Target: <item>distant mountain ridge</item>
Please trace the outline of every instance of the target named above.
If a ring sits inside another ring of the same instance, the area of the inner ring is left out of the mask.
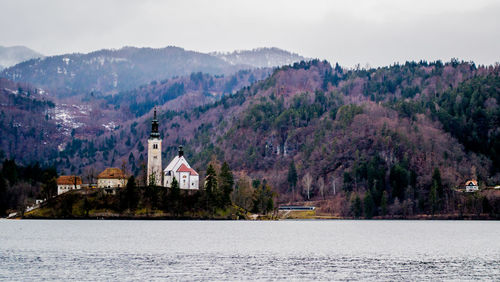
[[[229,60],[233,55],[221,58],[216,55],[186,50],[178,47],[170,46],[158,49],[150,48],[124,47],[116,50],[101,50],[85,54],[78,53],[53,56],[26,61],[2,71],[0,75],[14,81],[24,81],[50,90],[60,96],[69,96],[94,92],[105,94],[115,94],[122,91],[127,91],[154,80],[161,80],[200,72],[215,75],[225,75],[232,74],[240,70],[254,68],[263,64],[277,66],[288,64],[295,58],[300,59],[300,56],[274,48],[249,51],[245,51],[243,57]]]
[[[299,61],[306,60],[306,58],[295,53],[293,53],[274,47],[269,48],[265,47],[261,48],[257,48],[250,50],[239,50],[231,52],[226,53],[222,52],[216,52],[208,53],[222,59],[227,62],[233,65],[249,65],[253,67],[273,67],[292,64]]]
[[[21,62],[34,58],[43,57],[43,55],[31,49],[24,46],[14,46],[8,47],[0,46],[0,71],[5,68],[13,66]]]

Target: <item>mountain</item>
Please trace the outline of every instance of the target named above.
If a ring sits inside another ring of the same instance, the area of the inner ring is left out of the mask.
[[[233,76],[238,87],[223,89],[233,78],[226,76],[213,77],[201,73],[147,84],[132,91],[93,99],[107,111],[126,115],[130,119],[113,121],[113,130],[91,133],[82,129],[66,142],[52,162],[62,172],[75,172],[82,175],[111,166],[122,166],[137,175],[141,175],[141,167],[147,158],[146,142],[150,129],[152,105],[159,105],[160,132],[163,139],[163,159],[168,160],[174,156],[178,145],[185,145],[185,155],[196,170],[203,176],[207,163],[215,159],[226,160],[238,176],[250,175],[254,180],[269,183],[280,195],[279,202],[295,202],[310,199],[319,200],[321,210],[355,216],[365,209],[366,215],[428,213],[432,211],[459,212],[456,207],[498,205],[483,198],[459,198],[453,190],[467,179],[474,178],[487,185],[499,183],[498,159],[500,123],[499,99],[500,67],[479,67],[469,62],[409,62],[385,67],[349,70],[325,61],[314,60],[277,68],[268,76],[264,74],[255,80],[250,80],[251,72]],[[195,103],[217,89],[219,97]],[[298,179],[288,177],[292,166],[297,171]],[[361,199],[366,202],[362,208]]]
[[[335,178],[339,187],[352,185],[356,187],[372,185],[373,176],[367,176],[366,167],[376,165],[388,175],[393,167],[397,165],[416,177],[415,188],[422,189],[428,185],[433,168],[439,167],[444,181],[451,186],[457,185],[466,177],[476,176],[482,180],[498,177],[492,167],[496,149],[478,150],[456,137],[440,120],[441,114],[434,112],[433,107],[442,104],[437,98],[474,81],[475,77],[498,76],[498,69],[479,68],[469,63],[421,62],[367,70],[345,70],[336,65],[333,69],[327,62],[314,61],[298,63],[278,69],[267,79],[256,82],[232,95],[223,96],[220,101],[185,110],[164,111],[160,118],[165,151],[164,156],[170,157],[179,143],[185,145],[187,153],[197,168],[202,169],[213,155],[226,160],[236,169],[264,178],[285,193],[286,186],[286,171],[290,162],[294,159],[302,176],[308,172],[317,180],[320,176],[329,186]],[[94,145],[102,143],[102,150],[112,153],[113,157],[98,159],[107,166],[116,165],[125,160],[138,162],[145,159],[144,142],[149,130],[150,116],[145,115],[114,133],[93,140]],[[496,132],[498,127],[495,103],[497,96],[483,98],[494,110],[489,117],[496,122],[485,124],[484,132]],[[78,149],[63,152],[72,158],[80,159]],[[487,146],[497,146],[493,139],[483,140]],[[385,185],[390,188],[389,180],[384,178]],[[490,81],[490,88],[496,89],[494,84]],[[483,107],[478,101],[476,107]]]
[[[53,99],[50,93],[26,83],[16,82],[0,77],[0,123],[0,134],[2,138],[0,142],[0,156],[15,158],[18,162],[26,164],[37,161],[47,164],[58,159],[66,153],[57,151],[79,149],[82,144],[88,140],[96,139],[102,135],[106,136],[116,131],[126,128],[133,130],[133,124],[144,115],[149,113],[155,105],[162,111],[169,112],[184,110],[188,110],[220,100],[224,95],[228,95],[259,80],[267,78],[272,70],[269,69],[256,69],[252,70],[243,70],[229,76],[215,76],[199,72],[186,76],[177,77],[160,81],[152,81],[133,90],[121,92],[114,95],[100,96],[94,93],[81,96],[62,99]],[[96,150],[104,150],[104,147],[88,148],[86,159],[90,159],[95,157]],[[76,166],[67,160],[70,167],[76,168],[87,161],[79,161]]]
[[[255,68],[268,67],[276,67],[285,65],[289,65],[307,59],[297,54],[293,53],[278,48],[272,47],[274,48],[258,48],[250,50],[243,50],[231,52],[223,53],[225,52],[215,52],[209,53],[233,65],[247,65]]]
[[[0,46],[0,71],[5,68],[12,66],[24,61],[35,58],[43,57],[43,55],[35,51],[24,46],[16,46],[8,47]]]
[[[117,50],[102,50],[86,54],[69,54],[33,59],[3,70],[0,75],[15,81],[24,81],[51,91],[59,97],[64,97],[87,94],[92,92],[98,95],[108,95],[130,90],[155,80],[159,81],[178,76],[183,76],[199,72],[215,75],[228,75],[244,69],[254,68],[251,63],[247,63],[243,60],[239,63],[231,63],[216,56],[182,49],[177,47],[169,47],[157,49],[146,48],[125,47]],[[257,52],[252,55],[252,60],[267,60],[268,52]],[[270,49],[279,54],[287,52]],[[279,61],[273,58],[273,64]],[[260,55],[263,59],[257,59]]]
[[[212,56],[175,47],[169,47],[158,49],[146,48],[125,47],[117,50],[102,50],[86,54],[67,54],[30,60],[4,70],[1,75],[16,81],[25,81],[56,92],[60,96],[68,96],[93,92],[97,93],[110,94],[132,89],[149,81],[163,79],[175,76],[187,75],[193,72],[203,72],[217,74],[233,73],[238,68]]]

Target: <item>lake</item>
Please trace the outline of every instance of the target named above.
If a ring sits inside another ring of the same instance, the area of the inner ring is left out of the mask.
[[[317,221],[119,221],[95,220],[91,221],[75,220],[0,220],[0,280],[91,280],[286,280],[473,280],[500,280],[500,222],[490,221],[359,221],[339,220]]]

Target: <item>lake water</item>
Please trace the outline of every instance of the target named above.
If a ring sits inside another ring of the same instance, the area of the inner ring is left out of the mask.
[[[88,221],[0,220],[0,280],[106,280],[285,280],[451,280],[500,280],[500,222],[486,221],[262,221]]]

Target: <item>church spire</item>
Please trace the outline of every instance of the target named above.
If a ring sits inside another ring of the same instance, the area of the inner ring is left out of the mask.
[[[151,130],[150,139],[156,138],[160,138],[160,134],[158,130],[158,122],[156,114],[156,106],[154,109],[154,116],[152,122],[152,128]]]

